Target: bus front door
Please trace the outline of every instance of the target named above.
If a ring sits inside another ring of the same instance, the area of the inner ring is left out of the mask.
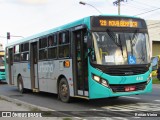
[[[73,34],[73,44],[74,42],[73,49],[73,68],[74,78],[75,94],[79,96],[86,96],[87,98],[88,94],[88,70],[87,53],[87,44],[85,38],[86,29],[81,29],[83,30],[74,31]]]
[[[34,92],[38,92],[39,91],[38,76],[38,67],[37,62],[38,64],[38,58],[37,60],[38,56],[37,58],[38,54],[37,49],[38,49],[37,42],[32,42],[34,43],[30,43],[30,47],[31,45],[30,50],[30,68],[31,82],[31,87],[33,91]]]

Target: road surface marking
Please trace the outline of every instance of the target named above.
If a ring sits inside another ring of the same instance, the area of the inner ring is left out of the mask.
[[[118,119],[116,120],[130,120],[128,118],[120,117],[113,117],[111,118],[116,118],[112,120]]]
[[[160,104],[150,103],[138,103],[134,104],[125,104],[119,105],[107,106],[101,107],[104,109],[106,109],[112,111],[159,111],[160,109]]]
[[[121,96],[124,98],[136,99],[140,99],[142,98],[135,97],[125,96]]]
[[[153,101],[160,102],[160,100],[155,100]]]

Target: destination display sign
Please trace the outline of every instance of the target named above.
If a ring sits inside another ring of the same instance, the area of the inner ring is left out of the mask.
[[[91,26],[94,27],[121,27],[136,28],[146,28],[146,25],[144,21],[145,20],[133,18],[121,17],[109,17],[101,16],[99,17],[93,17],[91,20]]]
[[[133,21],[121,20],[110,20],[100,19],[99,21],[99,25],[103,27],[103,26],[116,27],[138,27],[138,22],[137,21]]]

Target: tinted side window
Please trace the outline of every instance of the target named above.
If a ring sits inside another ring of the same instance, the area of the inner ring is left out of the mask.
[[[49,59],[56,58],[57,58],[57,47],[52,47],[54,48],[49,48],[48,51],[48,57]]]
[[[43,38],[42,37],[39,41],[39,48],[43,48],[47,47],[47,37]]]
[[[48,38],[48,47],[52,46],[56,46],[57,44],[57,40],[56,35],[50,35]]]
[[[45,38],[41,38],[39,41],[39,60],[47,59],[47,37],[43,37]]]
[[[65,32],[59,33],[59,45],[66,44],[70,43],[69,42],[69,32],[67,31]]]
[[[55,33],[54,35],[50,35],[48,38],[48,58],[51,59],[57,58],[57,38]]]
[[[70,44],[69,35],[69,31],[67,31],[59,33],[59,58],[64,58],[69,57],[70,53]]]
[[[20,45],[16,45],[15,47],[14,45],[14,62],[20,62],[21,61],[20,52]]]
[[[21,45],[21,60],[24,61],[28,61],[29,53],[29,43],[24,43],[22,44]]]

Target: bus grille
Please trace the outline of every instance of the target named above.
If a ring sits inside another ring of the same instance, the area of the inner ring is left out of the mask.
[[[149,68],[150,64],[138,65],[120,65],[110,66],[98,65],[92,64],[93,67],[98,68],[98,69],[103,71],[104,73],[114,76],[127,76],[134,75],[143,74],[149,70]]]
[[[133,68],[135,67],[131,68],[127,68],[129,69],[125,68],[111,68],[107,70],[107,69],[103,71],[106,73],[113,76],[125,76],[134,75],[143,74],[148,71],[146,70],[148,69],[142,68],[137,68],[139,67],[135,68],[137,67]]]
[[[110,89],[111,88],[113,92],[126,92],[125,89],[126,86],[135,86],[135,90],[133,91],[144,90],[147,84],[147,82],[141,82],[143,83],[129,84],[126,85],[126,84],[121,85],[123,84],[119,85],[112,85],[114,84],[110,85]]]

